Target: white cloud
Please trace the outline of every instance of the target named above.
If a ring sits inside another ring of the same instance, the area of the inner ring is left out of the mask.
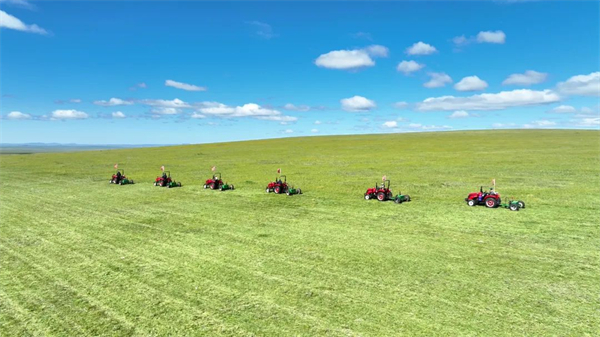
[[[4,28],[16,30],[25,32],[29,32],[43,35],[47,35],[48,33],[46,30],[34,24],[30,25],[27,25],[17,18],[1,10],[0,11],[0,28]]]
[[[452,127],[447,125],[437,126],[439,125],[424,125],[417,123],[412,123],[407,126],[412,129],[416,129],[426,131],[443,130],[447,130],[452,129]]]
[[[387,121],[383,123],[382,126],[388,128],[396,128],[398,125],[397,121]]]
[[[468,112],[463,110],[459,110],[452,113],[452,114],[448,116],[448,118],[453,119],[455,119],[466,118],[470,116]]]
[[[151,113],[157,115],[173,115],[178,114],[182,112],[182,110],[178,108],[168,107],[162,107],[158,106],[160,107],[154,107],[151,109]]]
[[[72,103],[80,103],[83,101],[80,99],[70,99],[69,102]]]
[[[493,94],[489,93],[481,94],[465,97],[445,96],[428,98],[417,104],[417,111],[435,111],[472,110],[499,110],[513,107],[539,105],[559,102],[560,96],[551,90],[535,91],[527,89],[519,89],[521,90],[505,91]]]
[[[600,127],[600,117],[583,117],[583,118],[572,120],[572,122],[575,126],[588,127]]]
[[[202,119],[206,118],[206,116],[198,113],[196,112],[194,112],[191,116],[191,118],[196,119]]]
[[[202,87],[190,84],[179,82],[171,80],[166,80],[165,82],[165,86],[173,87],[176,88],[188,91],[206,91],[207,89],[206,87]]]
[[[468,44],[473,39],[469,39],[462,35],[463,36],[458,36],[453,38],[453,40],[452,40],[455,45],[460,46]]]
[[[318,120],[317,120],[313,123],[316,125],[320,125],[322,122]]]
[[[126,116],[123,112],[119,111],[115,111],[117,112],[112,112],[112,117],[114,118],[123,119],[121,118],[126,118]]]
[[[35,6],[26,0],[0,0],[0,4],[3,3],[29,9],[35,9]]]
[[[342,50],[332,51],[328,53],[320,55],[315,61],[315,65],[326,68],[348,70],[357,69],[374,66],[375,64],[372,58],[383,57],[387,57],[389,54],[389,50],[387,47],[379,45],[372,45],[362,49]]]
[[[568,95],[593,96],[600,96],[600,72],[596,72],[586,75],[579,75],[571,77],[567,81],[558,83],[557,86],[557,90],[561,93]]]
[[[406,75],[411,74],[409,73],[417,71],[419,70],[426,66],[424,64],[420,64],[412,60],[408,61],[403,60],[403,61],[399,63],[397,67],[397,71],[402,72]]]
[[[20,112],[21,111],[11,111],[7,116],[8,119],[15,120],[23,120],[30,119],[33,117],[29,114]]]
[[[406,109],[408,107],[408,103],[404,101],[400,101],[393,104],[394,108],[402,110],[402,109]]]
[[[487,82],[486,82],[482,80],[477,76],[467,76],[469,77],[465,77],[460,81],[454,85],[454,88],[459,91],[477,91],[486,89],[488,86]]]
[[[523,128],[546,128],[554,126],[556,126],[557,123],[553,121],[545,120],[537,120],[530,123],[526,124],[523,125]]]
[[[245,22],[255,27],[258,30],[254,33],[258,36],[265,39],[270,39],[277,36],[273,31],[272,26],[266,23],[265,23],[258,21],[253,21],[249,22]]]
[[[514,123],[493,123],[492,126],[492,128],[513,128],[517,125]]]
[[[311,132],[313,133],[317,133],[320,131],[317,129],[311,129]]]
[[[558,113],[574,113],[576,112],[576,108],[572,107],[574,106],[565,105],[561,105],[559,106],[554,108],[549,112]]]
[[[294,131],[290,129],[285,129],[287,130],[283,131],[283,133],[290,134],[294,132]]]
[[[388,57],[389,55],[389,50],[387,47],[380,45],[372,45],[365,48],[365,50],[370,56],[375,57]]]
[[[437,52],[437,49],[433,46],[423,42],[419,41],[411,46],[411,47],[407,48],[405,52],[409,55],[428,55]]]
[[[267,120],[285,122],[291,122],[298,121],[296,117],[282,115],[280,111],[266,108],[254,103],[250,103],[235,107],[226,105],[218,102],[201,102],[197,108],[198,111],[205,115],[228,118],[243,117],[249,117],[263,120]]]
[[[504,85],[529,85],[536,84],[544,82],[547,78],[548,74],[546,73],[537,72],[532,70],[528,70],[522,74],[512,74],[506,79],[501,83]]]
[[[85,119],[89,117],[87,113],[81,111],[70,109],[72,110],[54,110],[51,114],[51,119],[57,120],[76,119]]]
[[[144,82],[140,82],[129,88],[130,90],[134,91],[141,88],[142,89],[143,89],[147,88],[147,84]]]
[[[297,111],[301,111],[303,112],[308,111],[310,110],[310,106],[305,105],[301,105],[297,106],[293,104],[289,103],[287,104],[285,104],[283,108],[286,110]]]
[[[360,96],[353,96],[353,97],[340,100],[341,106],[343,110],[351,112],[367,112],[375,108],[376,106],[375,102],[364,97]]]
[[[452,80],[450,76],[444,73],[439,73],[431,72],[427,74],[431,77],[430,81],[426,82],[423,86],[427,88],[434,88],[443,87],[447,84],[452,83]]]
[[[107,101],[104,100],[94,101],[93,104],[106,107],[111,106],[128,105],[132,105],[133,103],[134,102],[130,101],[123,100],[119,98],[111,98]]]
[[[191,106],[187,103],[177,98],[171,100],[149,99],[141,100],[140,103],[146,105],[155,107],[174,108],[179,108],[177,109],[186,108],[190,108]]]
[[[477,38],[477,42],[482,43],[487,43],[504,44],[505,42],[506,36],[504,32],[499,30],[495,31],[482,31],[478,33]]]

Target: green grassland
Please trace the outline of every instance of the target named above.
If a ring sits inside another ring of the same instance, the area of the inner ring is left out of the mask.
[[[216,144],[50,154],[4,155],[0,158],[0,335],[229,336],[596,336],[600,335],[600,133],[596,131],[513,130],[293,138]],[[518,212],[467,206],[463,199],[495,177],[498,191],[504,197],[514,196],[527,202],[527,208]],[[363,200],[364,190],[379,181],[384,173],[392,181],[392,191],[410,194],[413,201],[402,205]],[[279,168],[305,194],[296,196],[266,194],[264,188]],[[221,192],[201,188],[213,164],[237,190]],[[183,187],[169,189],[152,186],[162,164]],[[125,187],[108,184],[116,161],[137,184]]]

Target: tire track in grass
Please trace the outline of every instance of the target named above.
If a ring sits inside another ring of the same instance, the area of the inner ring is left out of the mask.
[[[7,293],[0,289],[0,335],[5,336],[9,336],[11,331],[10,326],[6,321],[10,321],[6,317],[11,316],[17,323],[12,325],[16,325],[21,329],[28,333],[21,332],[20,335],[25,335],[36,336],[47,335],[46,329],[42,328],[42,324],[38,322],[36,316],[29,312],[19,304],[12,300]],[[4,284],[3,287],[8,288]]]

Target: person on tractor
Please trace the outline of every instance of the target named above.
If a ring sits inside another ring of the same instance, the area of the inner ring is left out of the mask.
[[[282,182],[281,178],[278,178],[278,180],[276,180],[276,183],[280,185],[282,184]]]
[[[162,175],[163,184],[166,184],[167,182],[167,175],[168,174],[164,173]]]
[[[120,171],[117,171],[116,175],[116,179],[115,180],[117,184],[121,181],[122,177],[122,175]]]

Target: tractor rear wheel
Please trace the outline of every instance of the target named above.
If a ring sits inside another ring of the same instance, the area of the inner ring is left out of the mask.
[[[281,187],[279,186],[275,186],[273,190],[275,192],[273,193],[279,194],[281,191]]]
[[[386,199],[386,193],[382,192],[378,192],[380,193],[377,193],[377,199],[380,201],[385,201]]]
[[[497,207],[498,203],[498,201],[494,198],[489,198],[485,200],[485,203],[486,207],[490,208],[494,208]]]
[[[518,203],[520,208],[525,208],[525,204],[524,202],[519,200],[517,203]]]
[[[216,186],[215,187],[215,183],[211,183],[209,186],[211,190],[214,190]]]

